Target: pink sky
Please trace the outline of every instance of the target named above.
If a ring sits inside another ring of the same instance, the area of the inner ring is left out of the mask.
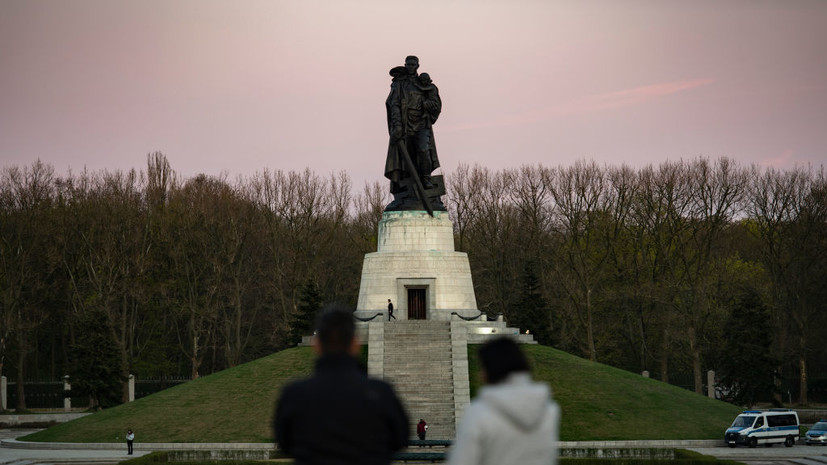
[[[440,159],[448,173],[461,162],[499,169],[527,164],[568,165],[579,159],[638,166],[700,155],[782,167],[827,161],[827,2],[821,0],[565,1],[420,0],[412,3],[381,0],[210,1],[206,0],[74,0],[70,1],[0,0],[0,166],[27,165],[39,158],[59,170],[144,168],[147,152],[163,151],[180,174],[252,174],[263,169],[301,170],[308,166],[321,175],[346,169],[358,187],[365,181],[381,180],[387,141],[384,104],[390,81],[388,70],[414,53],[439,87],[445,108],[435,128]]]

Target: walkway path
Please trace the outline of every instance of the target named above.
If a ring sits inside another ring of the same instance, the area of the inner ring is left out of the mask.
[[[141,456],[157,450],[229,450],[262,451],[272,450],[276,445],[269,443],[135,443],[135,455],[131,456],[126,455],[125,444],[111,443],[82,444],[78,443],[37,443],[17,441],[16,437],[27,435],[36,430],[0,430],[0,465],[61,464],[71,463],[82,464],[114,464],[132,457]],[[624,448],[684,448],[720,458],[739,461],[753,465],[827,465],[827,447],[813,446],[806,446],[800,443],[791,448],[780,447],[751,449],[743,447],[731,449],[724,446],[720,440],[696,440],[674,441],[664,440],[660,441],[564,441],[559,444],[561,448],[607,449]]]
[[[127,455],[126,444],[110,444],[111,448],[94,450],[65,448],[61,445],[56,448],[44,448],[49,443],[24,443],[18,442],[14,438],[32,433],[39,430],[13,429],[0,429],[0,464],[7,464],[22,465],[35,464],[79,463],[114,464],[133,457],[145,455],[151,452],[150,450],[141,451],[136,450],[133,456]],[[9,448],[5,443],[16,443],[20,448]]]

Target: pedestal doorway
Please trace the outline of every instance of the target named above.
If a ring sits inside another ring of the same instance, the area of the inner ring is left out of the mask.
[[[426,320],[426,288],[407,288],[408,299],[408,320]]]

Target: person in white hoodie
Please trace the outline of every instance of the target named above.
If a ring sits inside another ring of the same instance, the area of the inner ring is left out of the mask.
[[[479,352],[483,376],[487,386],[483,387],[464,413],[458,428],[455,441],[448,453],[447,464],[454,465],[557,465],[560,409],[551,397],[551,391],[547,385],[532,380],[528,361],[516,343],[509,338],[499,338],[485,344]]]

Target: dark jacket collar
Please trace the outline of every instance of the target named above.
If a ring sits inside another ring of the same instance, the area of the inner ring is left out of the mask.
[[[334,353],[336,354],[322,354],[316,361],[315,368],[317,372],[345,371],[362,373],[363,372],[357,359],[348,354]]]

